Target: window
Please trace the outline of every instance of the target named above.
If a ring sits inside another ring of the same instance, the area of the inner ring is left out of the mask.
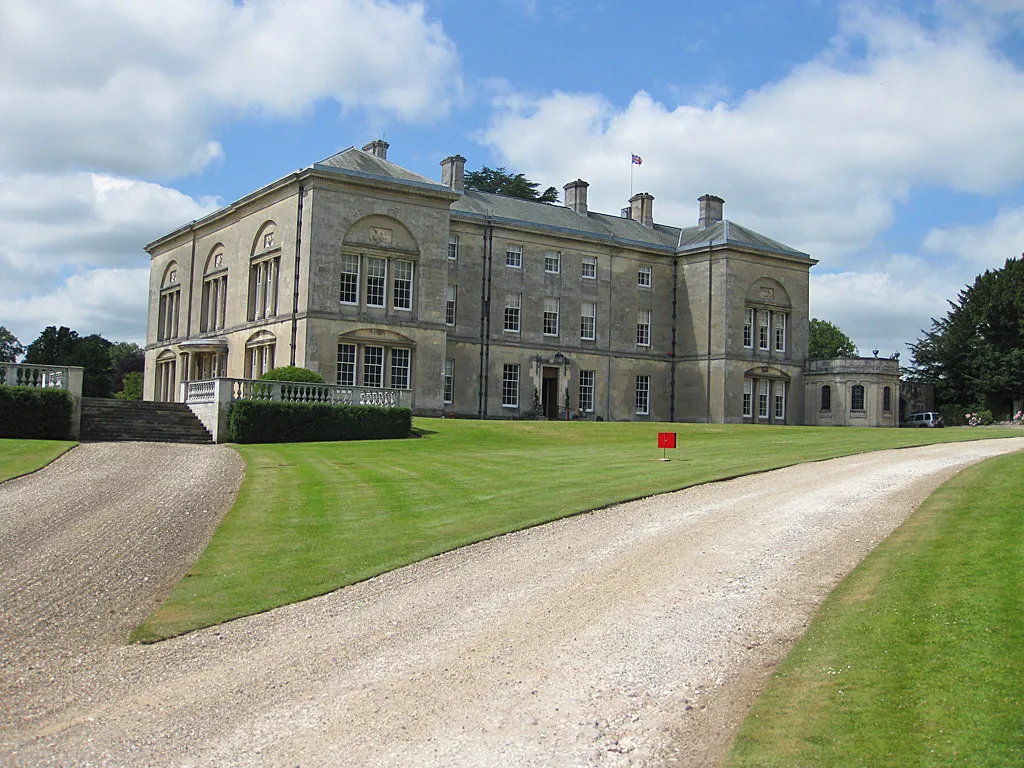
[[[865,391],[863,385],[853,385],[851,392],[851,410],[856,411],[863,411],[865,407]]]
[[[520,329],[521,298],[521,294],[517,293],[511,293],[506,295],[506,300],[504,318],[504,332],[519,333]]]
[[[762,419],[768,419],[769,413],[769,391],[770,385],[768,380],[759,380],[758,405],[758,417]]]
[[[390,373],[390,388],[395,389],[409,389],[410,373],[410,350],[401,348],[395,348],[390,351],[391,370]]]
[[[560,252],[549,251],[545,253],[545,272],[557,274],[560,272]]]
[[[367,271],[366,286],[366,305],[373,307],[385,307],[385,294],[387,263],[385,259],[376,257],[367,257],[366,262]]]
[[[580,370],[579,375],[579,411],[586,413],[593,412],[594,406],[595,371],[589,370]]]
[[[883,412],[892,412],[892,389],[888,386],[883,387]]]
[[[596,302],[583,302],[581,310],[581,340],[596,340]]]
[[[780,312],[774,312],[774,350],[777,352],[785,352],[786,348],[786,337],[787,317],[786,313]]]
[[[454,373],[455,359],[446,359],[444,367],[443,392],[443,403],[448,404],[453,403]]]
[[[448,246],[448,259],[457,260],[459,252],[459,239],[458,235],[450,235]]]
[[[346,254],[342,256],[341,271],[340,298],[341,303],[346,304],[358,304],[359,280],[359,264],[360,260],[357,255]]]
[[[384,348],[376,346],[368,346],[363,349],[363,386],[381,388],[383,385],[383,370]]]
[[[742,413],[743,417],[752,417],[753,380],[749,378],[745,378],[744,383],[742,407]]]
[[[338,384],[344,386],[355,386],[356,382],[356,346],[353,344],[347,344],[343,343],[338,345],[338,356],[337,379]]]
[[[782,381],[777,381],[773,387],[774,401],[774,420],[781,421],[785,419],[785,402],[786,384]]]
[[[648,415],[650,402],[650,375],[638,375],[636,378],[636,388],[635,397],[636,413],[639,415]]]
[[[218,330],[225,327],[226,315],[226,305],[227,275],[225,273],[204,279],[201,310],[200,331],[205,332]]]
[[[585,279],[597,279],[597,256],[583,256],[581,270],[582,268],[582,277]]]
[[[769,350],[770,334],[770,322],[771,312],[764,310],[758,311],[759,325],[759,350]]]
[[[503,368],[502,389],[502,407],[517,408],[519,404],[519,372],[520,366],[517,364],[504,364]]]
[[[652,266],[641,266],[638,271],[638,287],[645,288],[652,288]]]
[[[271,334],[263,332],[255,335],[246,343],[245,362],[245,376],[250,379],[258,379],[265,373],[274,367],[276,340]]]
[[[831,388],[828,384],[821,387],[820,398],[820,411],[831,411]]]
[[[557,336],[559,331],[559,300],[556,298],[544,298],[543,326],[543,334],[549,336]]]
[[[412,310],[413,262],[399,260],[394,262],[393,293],[393,308],[401,310]]]
[[[248,320],[259,320],[277,315],[278,307],[279,257],[271,257],[252,262],[250,268],[248,314]]]
[[[156,371],[157,377],[155,399],[159,402],[175,402],[176,382],[176,358],[172,352],[166,350],[157,358]]]
[[[456,305],[457,287],[454,285],[446,286],[445,324],[453,327],[456,323]]]
[[[651,310],[640,310],[638,314],[636,340],[637,346],[650,346],[651,340]]]
[[[506,251],[506,265],[507,267],[519,269],[522,265],[523,246],[519,245],[508,245]]]
[[[743,332],[743,346],[746,348],[753,348],[753,331],[755,310],[751,308],[746,308],[745,310]]]

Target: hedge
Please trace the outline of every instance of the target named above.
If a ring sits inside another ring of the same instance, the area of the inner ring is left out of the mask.
[[[0,438],[40,439],[70,440],[74,403],[74,397],[65,390],[45,388],[0,386]]]
[[[264,373],[260,378],[262,380],[270,380],[286,382],[315,383],[326,383],[322,375],[306,368],[291,366],[283,366],[274,368]]]
[[[376,406],[341,405],[255,401],[242,401],[234,402],[229,417],[229,441],[241,443],[313,442],[328,441],[407,438],[411,433],[412,415],[409,408],[388,408]]]

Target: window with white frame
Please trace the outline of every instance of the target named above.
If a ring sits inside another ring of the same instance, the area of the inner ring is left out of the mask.
[[[448,249],[448,259],[457,260],[459,252],[459,235],[452,234],[449,238]]]
[[[342,343],[338,345],[337,384],[344,386],[355,386],[356,382],[356,344]]]
[[[743,338],[743,346],[746,348],[753,348],[753,332],[755,317],[755,310],[752,308],[745,308],[744,313]]]
[[[358,386],[378,388],[411,389],[411,368],[412,352],[409,348],[372,345],[341,341],[338,346],[337,382],[339,386]],[[357,375],[361,370],[361,378]]]
[[[853,385],[851,392],[851,410],[856,411],[861,411],[865,410],[865,388],[861,385]]]
[[[596,303],[583,301],[581,308],[581,340],[596,340]]]
[[[770,384],[768,380],[759,380],[758,405],[758,417],[762,419],[768,419],[769,415],[769,398]]]
[[[446,288],[445,311],[445,319],[446,325],[453,326],[456,324],[456,309],[457,287],[454,285],[448,285]]]
[[[380,388],[383,387],[384,357],[384,348],[377,346],[367,346],[363,348],[363,386]]]
[[[208,332],[223,329],[226,324],[227,284],[227,272],[223,264],[223,251],[218,251],[210,255],[207,261],[203,286],[200,320],[200,332]]]
[[[522,267],[523,246],[519,245],[508,245],[506,248],[506,266],[512,268],[518,269]]]
[[[248,379],[258,379],[265,373],[274,367],[276,339],[268,334],[259,334],[246,343],[245,374]]]
[[[558,336],[559,328],[559,298],[544,298],[543,325],[543,334],[547,336]]]
[[[158,312],[157,339],[161,341],[178,337],[178,318],[180,306],[180,287],[178,279],[178,267],[176,262],[171,262],[166,269],[162,282]]]
[[[520,368],[519,364],[503,364],[502,391],[502,407],[517,408],[519,405],[519,378]]]
[[[387,266],[387,259],[376,257],[366,257],[366,306],[375,307],[385,307],[385,301]]]
[[[598,260],[596,256],[588,256],[584,255],[582,259],[581,270],[583,279],[597,279],[597,268]]]
[[[343,254],[341,262],[340,297],[340,302],[344,304],[358,304],[360,260],[359,255],[349,254]]]
[[[638,415],[648,415],[650,406],[650,375],[636,375],[635,406],[635,410]]]
[[[650,346],[651,342],[651,322],[652,310],[640,310],[638,313],[636,339],[637,346]]]
[[[444,367],[443,382],[443,403],[450,404],[453,402],[454,378],[454,373],[455,359],[446,359]]]
[[[759,333],[758,342],[760,350],[770,350],[770,324],[771,312],[766,310],[758,310],[759,328]]]
[[[773,312],[774,332],[774,350],[777,352],[785,352],[786,348],[787,314],[783,312]]]
[[[777,421],[782,421],[785,419],[786,407],[786,383],[782,381],[776,381],[773,388],[774,404],[774,419]]]
[[[594,396],[596,372],[592,370],[579,370],[579,411],[586,413],[593,412],[594,408]]]
[[[248,320],[253,321],[275,316],[278,310],[279,256],[275,256],[268,258],[258,259],[252,262],[250,268],[249,303]]]
[[[520,333],[520,328],[522,295],[518,293],[508,293],[506,297],[504,316],[504,331],[511,333]]]
[[[393,308],[400,310],[412,310],[413,263],[409,261],[398,260],[393,263]]]
[[[552,273],[556,274],[560,272],[560,252],[554,251],[547,251],[544,256],[545,270],[546,273]]]
[[[640,266],[638,272],[638,287],[645,288],[652,288],[652,267],[648,265],[644,266]]]
[[[742,413],[743,417],[752,417],[753,382],[753,380],[745,377],[744,382],[742,408]]]
[[[389,386],[393,389],[409,389],[410,377],[410,361],[411,357],[410,350],[402,348],[392,348],[390,351],[390,373]]]

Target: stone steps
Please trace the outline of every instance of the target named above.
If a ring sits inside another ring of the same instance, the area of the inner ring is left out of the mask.
[[[123,401],[114,399],[82,398],[81,441],[141,441],[195,443],[212,443],[212,436],[185,404],[142,401]]]

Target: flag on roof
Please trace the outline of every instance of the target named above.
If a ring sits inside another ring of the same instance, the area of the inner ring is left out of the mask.
[[[641,165],[642,163],[642,159],[639,155],[635,154],[630,155],[632,159],[632,163],[636,165]]]

